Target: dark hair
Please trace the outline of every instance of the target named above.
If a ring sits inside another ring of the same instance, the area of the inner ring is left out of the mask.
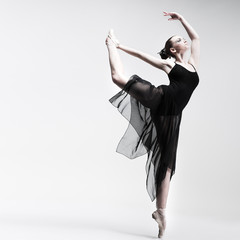
[[[171,40],[173,36],[171,37],[166,41],[165,46],[159,53],[159,55],[160,55],[162,59],[166,59],[170,57],[176,57],[171,53],[170,49],[172,46],[172,42]]]

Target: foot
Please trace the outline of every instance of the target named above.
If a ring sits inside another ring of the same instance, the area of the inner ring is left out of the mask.
[[[113,29],[110,29],[108,36],[108,38],[110,38],[112,42],[113,42],[116,47],[118,47],[120,43],[119,42],[115,35],[114,34]]]
[[[156,211],[152,213],[152,218],[156,220],[155,221],[158,223],[159,231],[158,238],[161,238],[162,237],[164,232],[166,228],[166,220],[165,215],[163,210],[160,209],[156,210]]]
[[[109,36],[107,37],[105,42],[107,46],[114,46],[115,47],[116,46]]]

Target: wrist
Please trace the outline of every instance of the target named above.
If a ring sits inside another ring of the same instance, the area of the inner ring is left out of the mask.
[[[122,49],[122,44],[119,43],[116,47],[119,49]]]

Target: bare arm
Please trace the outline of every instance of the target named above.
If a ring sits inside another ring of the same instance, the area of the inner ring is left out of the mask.
[[[200,50],[200,41],[199,36],[189,23],[182,17],[180,20],[183,26],[186,30],[189,36],[192,41],[191,48],[191,55],[189,61],[189,62],[193,64],[194,64],[197,68],[199,64]]]
[[[186,20],[183,16],[179,14],[174,12],[169,12],[171,13],[164,12],[164,16],[171,16],[171,18],[167,20],[179,20],[187,32],[192,42],[191,47],[191,55],[189,61],[191,63],[197,67],[199,63],[200,51],[200,40],[199,36],[195,30],[193,28]]]
[[[165,71],[166,67],[168,63],[168,61],[154,57],[150,55],[134,49],[123,45],[121,44],[119,44],[118,48],[127,53],[144,61],[150,64],[155,67]]]

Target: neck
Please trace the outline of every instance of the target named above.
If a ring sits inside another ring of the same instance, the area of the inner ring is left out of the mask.
[[[176,60],[174,61],[182,64],[187,64],[186,55],[185,54],[177,53],[175,56],[175,58]]]

